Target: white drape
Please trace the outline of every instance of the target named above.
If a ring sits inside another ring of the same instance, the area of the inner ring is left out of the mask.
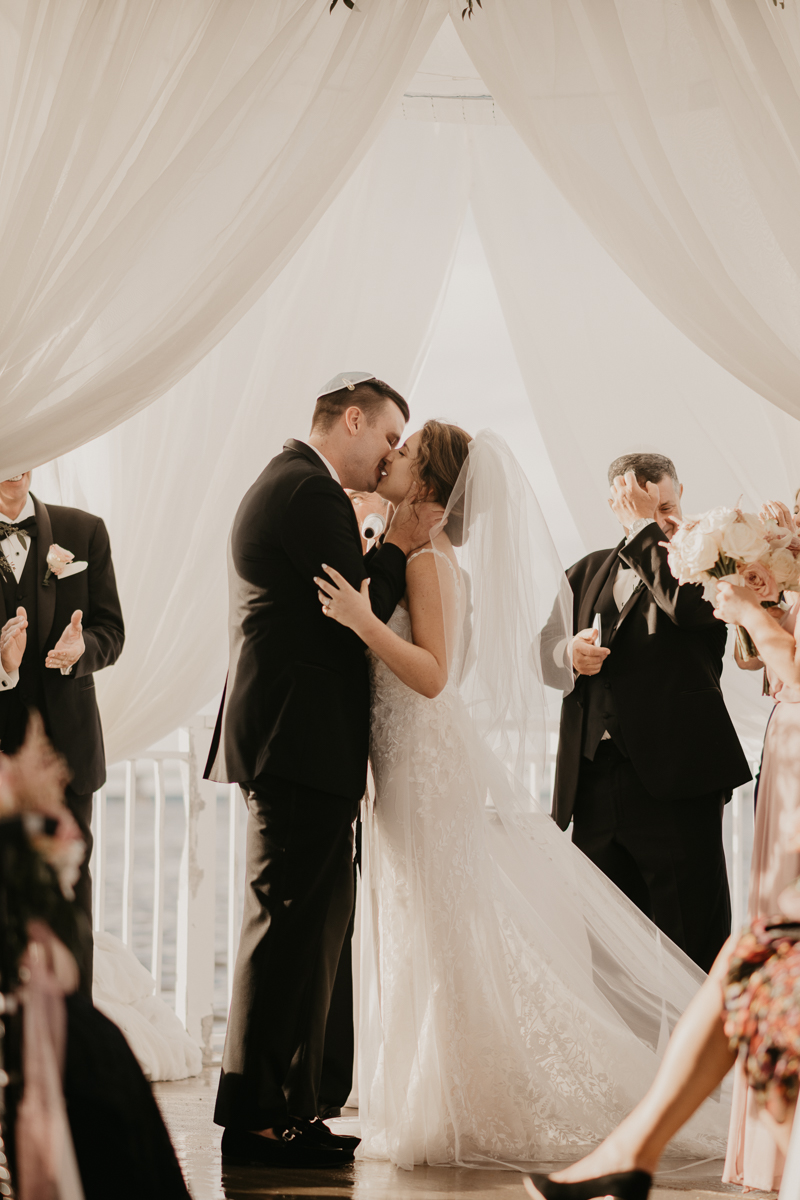
[[[789,413],[800,414],[800,245],[797,216],[800,206],[800,30],[796,12],[751,0],[655,0],[489,0],[470,22],[455,19],[461,0],[451,0],[451,13],[468,52],[499,105],[563,194],[631,279],[688,337],[736,376]]]
[[[727,374],[663,317],[605,252],[510,128],[471,128],[473,174],[471,204],[533,410],[562,491],[587,550],[615,544],[621,532],[608,507],[607,466],[617,455],[635,450],[655,450],[672,457],[685,484],[684,507],[686,514],[740,500],[756,512],[765,498],[776,497],[790,503],[800,481],[800,423]],[[770,704],[760,697],[760,680],[728,666],[725,676],[726,699],[750,754],[757,757]]]
[[[469,196],[532,407],[564,497],[587,549],[613,544],[619,530],[607,509],[605,471],[613,456],[634,448],[659,449],[673,456],[687,485],[687,512],[740,497],[754,506],[769,495],[791,498],[800,461],[800,424],[760,398],[706,357],[649,303],[592,237],[511,129],[393,121],[310,238],[257,305],[201,364],[162,399],[115,430],[37,473],[33,484],[43,497],[101,512],[110,526],[128,629],[127,647],[119,665],[99,678],[110,761],[141,751],[206,703],[221,687],[225,669],[225,541],[239,498],[287,436],[305,434],[316,386],[346,364],[371,368],[411,395],[446,283]],[[725,686],[739,729],[757,754],[766,711],[754,679],[733,670]],[[505,430],[502,401],[489,388],[479,423]],[[477,430],[475,413],[461,413],[458,393],[443,391],[440,412]]]
[[[110,763],[145,749],[194,713],[223,687],[227,657],[226,538],[241,496],[288,436],[306,436],[318,385],[341,369],[369,369],[406,394],[413,388],[452,261],[468,197],[469,173],[464,131],[452,125],[392,123],[304,245],[268,291],[207,358],[164,397],[111,432],[34,474],[33,488],[46,500],[80,506],[103,515],[109,526],[127,629],[126,648],[118,664],[97,679]]]
[[[587,548],[612,544],[618,531],[606,508],[605,469],[615,454],[635,448],[659,449],[673,456],[687,485],[687,512],[743,496],[753,506],[772,494],[788,500],[796,487],[795,463],[800,462],[800,425],[724,371],[669,322],[604,250],[512,128],[392,122],[345,191],[261,300],[211,353],[164,398],[116,430],[39,473],[35,485],[44,497],[97,510],[110,524],[129,631],[127,649],[118,667],[101,678],[100,692],[111,760],[140,751],[209,700],[222,684],[225,660],[224,544],[239,497],[288,434],[304,434],[315,386],[341,368],[365,364],[408,393],[419,372],[469,194],[533,410],[563,495]],[[752,679],[733,672],[728,688],[739,728],[757,752],[765,712]],[[459,38],[449,25],[437,36],[434,82],[448,65],[444,36]],[[480,424],[494,425],[502,408],[489,389]],[[442,396],[447,415],[459,420],[458,396]],[[499,1],[472,19],[474,24],[504,9]],[[481,26],[492,43],[492,24]]]
[[[1,473],[3,477],[79,446],[139,410],[188,373],[265,291],[350,176],[420,61],[446,11],[446,0],[360,0],[357,12],[340,5],[332,14],[324,0],[271,0],[267,3],[193,0],[4,0],[0,4],[0,369]]]
[[[510,128],[471,128],[470,133],[473,166],[472,207],[530,399],[563,492],[587,547],[609,544],[619,529],[608,508],[606,468],[615,456],[639,448],[658,450],[673,457],[687,486],[684,502],[691,513],[725,502],[757,506],[772,492],[788,501],[800,483],[800,424],[719,368],[663,317],[631,282],[591,234]]]

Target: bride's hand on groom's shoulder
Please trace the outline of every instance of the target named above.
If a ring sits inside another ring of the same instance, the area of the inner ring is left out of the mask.
[[[409,554],[431,541],[431,531],[444,520],[445,507],[433,501],[423,501],[416,504],[406,497],[396,509],[384,541],[395,545],[405,553]]]
[[[364,580],[359,591],[352,587],[340,573],[330,566],[323,564],[323,569],[329,578],[313,577],[318,587],[318,595],[324,615],[351,629],[363,638],[371,621],[375,619],[372,610],[369,593],[370,578]]]

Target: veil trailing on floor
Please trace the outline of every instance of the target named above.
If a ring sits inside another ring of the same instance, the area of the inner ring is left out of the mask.
[[[436,701],[417,727],[416,743],[377,771],[377,806],[366,817],[365,840],[359,1093],[366,1152],[400,1163],[451,1161],[480,1166],[532,1157],[551,1160],[577,1158],[580,1147],[606,1136],[648,1089],[674,1024],[706,977],[571,843],[536,798],[546,760],[548,710],[557,712],[559,693],[573,686],[567,647],[571,636],[571,592],[533,491],[507,444],[491,431],[477,434],[446,510],[446,528],[460,566],[460,585],[446,553],[435,554],[448,636],[449,678],[446,723],[437,726]],[[705,1105],[674,1142],[674,1151],[689,1155],[718,1155],[725,1149],[729,1102],[718,1094]],[[447,1010],[463,1008],[475,1031],[493,1025],[480,1048],[452,1046],[471,1037]],[[402,709],[389,706],[380,735],[401,742]],[[486,1125],[471,1109],[486,1104]],[[469,827],[460,843],[454,828]]]

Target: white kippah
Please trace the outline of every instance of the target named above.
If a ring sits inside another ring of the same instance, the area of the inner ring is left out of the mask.
[[[354,372],[346,372],[338,374],[331,379],[317,395],[318,399],[325,395],[338,391],[345,387],[352,391],[356,384],[362,383],[376,378],[373,374],[365,372],[356,371]]]

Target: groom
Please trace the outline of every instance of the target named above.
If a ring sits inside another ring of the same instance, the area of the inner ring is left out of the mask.
[[[730,931],[730,900],[722,840],[722,813],[732,789],[750,779],[750,770],[722,698],[720,679],[727,632],[696,585],[679,586],[670,570],[664,545],[680,522],[682,487],[669,457],[642,453],[618,457],[609,467],[610,505],[625,534],[614,549],[595,551],[566,572],[574,594],[574,634],[571,654],[577,684],[563,702],[552,815],[564,830],[573,821],[573,842],[646,914],[706,972]]]
[[[358,523],[345,488],[374,492],[383,473],[384,460],[401,439],[410,412],[403,397],[370,374],[351,372],[333,379],[318,397],[308,441],[289,440],[243,497],[228,541],[230,667],[205,776],[240,785],[248,808],[246,897],[214,1122],[225,1127],[221,1150],[226,1161],[274,1166],[336,1166],[351,1160],[356,1139],[336,1138],[318,1117],[324,1038],[332,988],[353,905],[353,824],[366,783],[369,717],[368,667],[364,645],[350,630],[324,618],[313,579],[327,563],[337,568],[357,590],[369,575],[372,609],[385,622],[404,593],[406,555],[425,542],[443,510],[436,505],[400,506],[382,546],[363,558]]]

